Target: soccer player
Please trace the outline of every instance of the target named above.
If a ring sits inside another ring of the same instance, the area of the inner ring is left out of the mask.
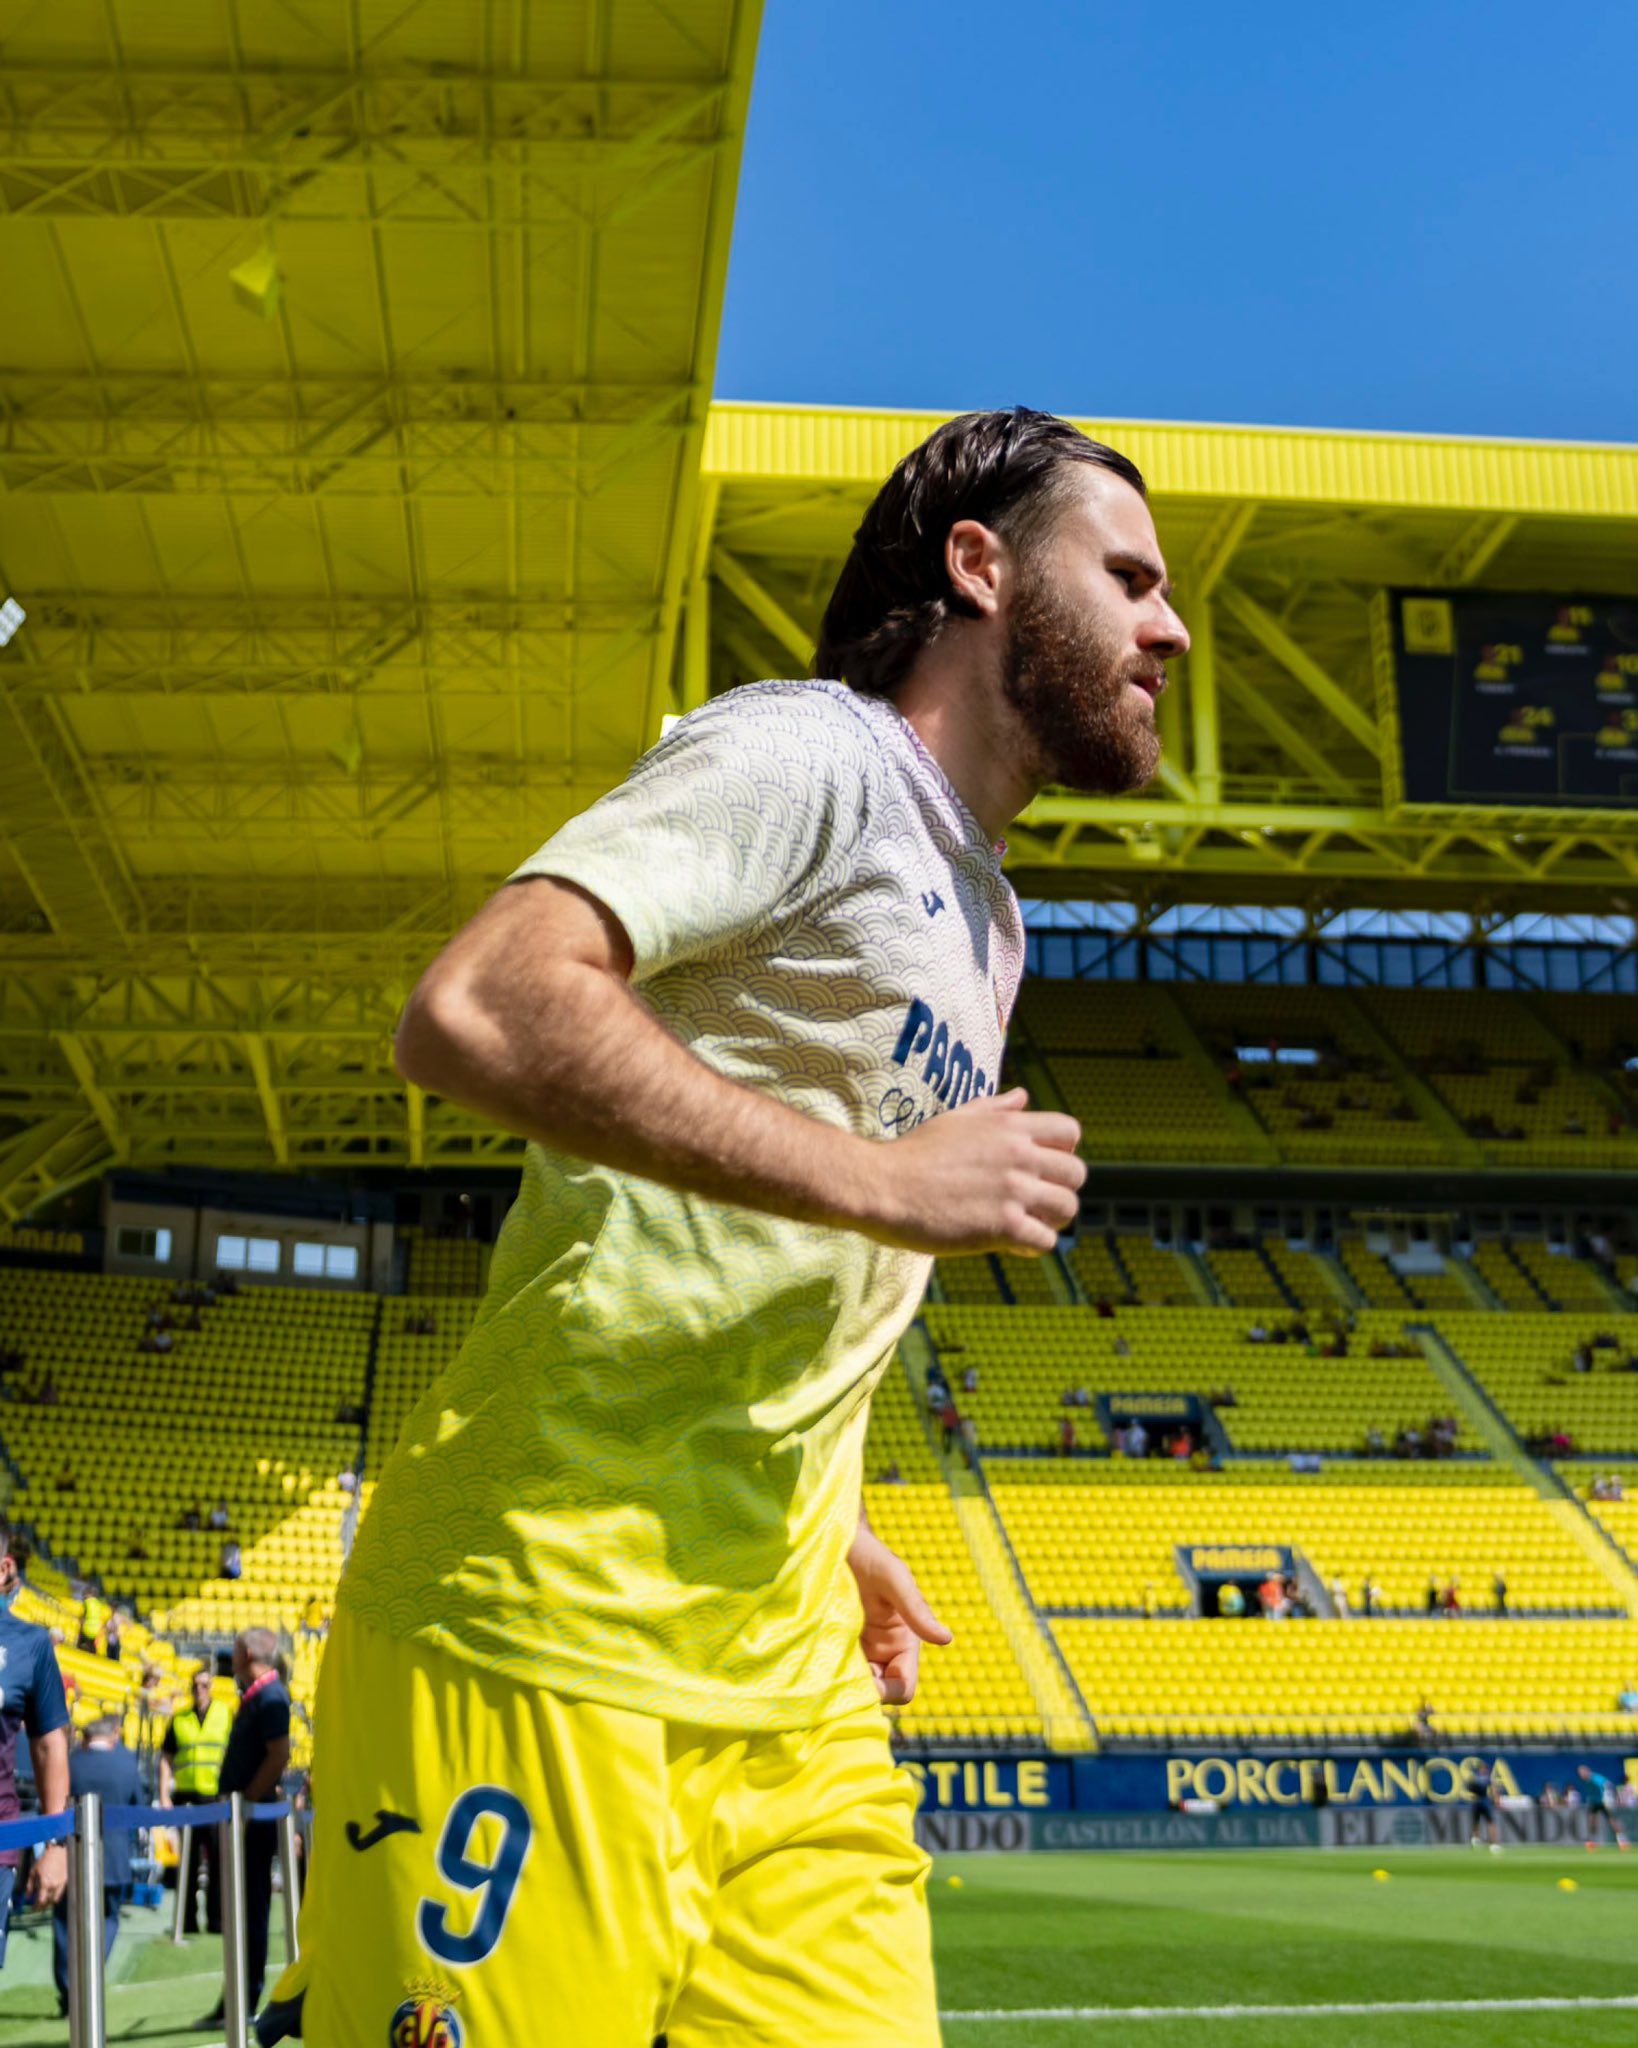
[[[1493,1767],[1482,1758],[1477,1760],[1468,1775],[1471,1799],[1470,1824],[1470,1850],[1482,1847],[1481,1833],[1487,1834],[1491,1853],[1502,1854],[1497,1812],[1494,1797]]]
[[[1588,1834],[1585,1846],[1590,1853],[1597,1849],[1600,1817],[1607,1821],[1615,1844],[1622,1853],[1629,1849],[1629,1842],[1621,1822],[1617,1786],[1609,1777],[1584,1764],[1578,1767],[1578,1775],[1585,1787],[1585,1797],[1588,1813]]]
[[[305,2038],[318,2047],[523,2042],[591,2048],[930,2047],[939,2031],[911,1783],[893,1767],[882,1705],[912,1698],[921,1646],[950,1640],[910,1575],[861,1517],[861,1457],[871,1396],[924,1292],[932,1254],[1050,1251],[1078,1210],[1078,1125],[996,1085],[1025,936],[1000,860],[1006,826],[1045,784],[1112,793],[1147,783],[1160,759],[1154,703],[1186,643],[1137,469],[1056,418],[1020,409],[955,419],[902,461],[866,513],[825,615],[814,681],[754,683],[693,711],[607,796],[553,837],[446,948],[411,995],[396,1041],[403,1074],[532,1141],[481,1310],[458,1359],[416,1408],[363,1522],[332,1625],[317,1708],[317,1835],[301,1963],[280,1982],[262,2037],[276,2038],[305,1982]]]

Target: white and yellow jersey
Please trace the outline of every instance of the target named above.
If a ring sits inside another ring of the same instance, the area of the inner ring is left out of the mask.
[[[711,1726],[771,1730],[812,1725],[875,1697],[856,1645],[859,1610],[844,1558],[855,1528],[868,1398],[925,1289],[929,1260],[864,1239],[701,1199],[532,1147],[492,1264],[489,1292],[460,1357],[419,1404],[382,1476],[348,1570],[342,1602],[369,1623],[562,1694]],[[884,1142],[995,1086],[1023,959],[1022,918],[993,846],[894,706],[831,683],[777,682],[739,688],[684,718],[616,790],[574,820],[517,872],[572,881],[608,907],[630,935],[640,993],[680,1041],[718,1072],[826,1122]]]

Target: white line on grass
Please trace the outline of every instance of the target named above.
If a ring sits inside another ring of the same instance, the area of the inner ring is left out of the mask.
[[[1623,1996],[1284,2004],[1272,2005],[1062,2007],[1050,2008],[946,2010],[939,2017],[947,2023],[1014,2021],[1099,2021],[1296,2018],[1311,2017],[1369,2017],[1392,2014],[1443,2014],[1638,2009],[1638,1995]]]

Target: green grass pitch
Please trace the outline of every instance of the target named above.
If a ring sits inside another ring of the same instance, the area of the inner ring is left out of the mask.
[[[1461,1852],[975,1856],[938,1859],[931,1890],[947,2048],[1446,2048],[1631,2048],[1638,2030],[1638,1856],[1515,1851],[1499,1858]],[[187,2029],[215,1998],[220,1945],[205,1938],[172,1948],[160,1914],[130,1913],[110,1977],[109,2040],[166,2047],[221,2039]],[[53,2015],[47,1928],[15,1933],[0,1987],[0,2048],[62,2048],[68,2031]],[[1235,2014],[1225,2008],[1294,2007],[1303,2012]],[[1411,2010],[1474,2003],[1479,2011]]]

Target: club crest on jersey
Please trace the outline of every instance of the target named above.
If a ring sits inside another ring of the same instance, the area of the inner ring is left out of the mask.
[[[393,2013],[389,2028],[389,2048],[464,2048],[464,2029],[454,2007],[458,1993],[449,1986],[431,1980],[412,1983],[406,1987],[406,1995]]]

